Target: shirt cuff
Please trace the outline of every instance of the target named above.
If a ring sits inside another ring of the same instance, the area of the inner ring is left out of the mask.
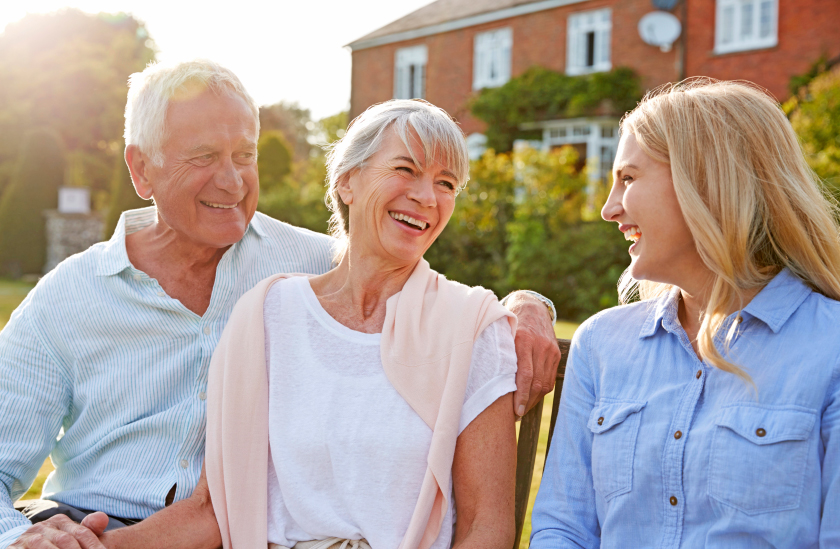
[[[548,298],[542,295],[537,292],[530,290],[518,290],[541,301],[547,307],[552,318],[552,324],[555,324],[557,321],[557,316],[556,309],[552,301]],[[504,307],[508,299],[512,294],[511,293],[501,300],[500,303]]]
[[[0,534],[0,549],[5,549],[20,537],[24,533],[31,527],[31,524],[27,524],[25,525],[17,526]]]

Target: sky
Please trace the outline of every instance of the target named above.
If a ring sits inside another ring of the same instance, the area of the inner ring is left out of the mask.
[[[258,103],[267,105],[282,101],[295,102],[311,111],[314,120],[348,109],[350,96],[351,54],[345,45],[427,4],[433,0],[285,0],[279,1],[235,0],[227,2],[191,2],[176,0],[36,0],[11,1],[0,0],[0,29],[30,13],[47,13],[66,7],[73,7],[89,13],[108,12],[128,12],[144,23],[159,50],[158,60],[169,62],[201,57],[215,60],[235,72]]]

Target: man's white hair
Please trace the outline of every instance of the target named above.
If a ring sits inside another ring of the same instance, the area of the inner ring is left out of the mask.
[[[125,129],[124,136],[126,145],[135,145],[151,158],[153,163],[160,167],[163,163],[162,146],[167,136],[166,127],[166,115],[170,100],[177,94],[194,85],[202,86],[218,95],[226,94],[242,98],[252,110],[259,130],[259,107],[233,72],[212,61],[206,60],[195,60],[174,64],[152,63],[142,72],[132,74],[129,78],[129,88],[125,114]]]

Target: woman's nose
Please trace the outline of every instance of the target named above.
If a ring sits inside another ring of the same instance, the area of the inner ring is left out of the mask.
[[[420,174],[411,186],[407,195],[408,198],[425,207],[432,207],[436,206],[436,198],[434,186],[434,178],[430,175],[424,174]]]
[[[601,211],[602,218],[606,221],[617,221],[617,219],[623,212],[623,208],[621,200],[622,198],[622,194],[617,187],[618,186],[614,184],[611,189],[610,193]]]

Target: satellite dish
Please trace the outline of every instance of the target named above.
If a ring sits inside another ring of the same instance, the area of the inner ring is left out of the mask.
[[[638,30],[643,41],[650,45],[657,46],[664,52],[670,51],[672,44],[681,35],[681,24],[678,18],[671,14],[663,11],[655,11],[647,14],[640,19],[638,26]]]
[[[652,4],[656,9],[661,10],[669,11],[673,9],[679,2],[679,0],[652,0]]]

